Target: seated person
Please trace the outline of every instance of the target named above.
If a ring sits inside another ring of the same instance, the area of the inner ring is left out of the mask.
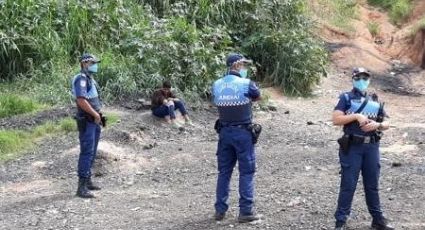
[[[192,125],[185,107],[184,103],[180,99],[176,98],[174,94],[171,91],[171,83],[168,81],[164,81],[162,87],[154,92],[152,98],[152,111],[153,115],[157,117],[164,118],[168,123],[173,125],[173,127],[179,128],[180,124],[176,122],[175,110],[179,110],[183,117],[184,117],[187,124]]]

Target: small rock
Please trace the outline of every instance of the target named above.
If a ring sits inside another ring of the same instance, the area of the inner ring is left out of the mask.
[[[277,111],[277,106],[273,104],[269,104],[267,107],[268,110],[273,111]]]
[[[38,169],[45,169],[46,167],[46,162],[42,161],[37,161],[33,163],[32,166]]]
[[[315,123],[311,121],[309,121],[308,120],[307,125],[314,125]]]
[[[136,211],[140,210],[140,207],[136,207],[132,209],[130,210],[132,211]]]
[[[149,150],[154,148],[155,147],[154,144],[146,144],[148,145],[144,145],[143,148],[145,150]]]
[[[402,163],[400,162],[392,162],[391,166],[394,167],[401,167],[402,165]]]
[[[283,113],[285,114],[290,114],[290,111],[288,110]]]

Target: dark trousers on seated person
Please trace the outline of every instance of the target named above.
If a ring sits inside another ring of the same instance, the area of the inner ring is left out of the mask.
[[[179,110],[182,115],[185,116],[187,113],[184,103],[180,101],[175,101],[174,103],[174,107],[173,105],[168,106],[164,105],[162,105],[156,108],[152,109],[153,115],[163,118],[166,116],[170,116],[171,119],[176,119],[175,110]]]

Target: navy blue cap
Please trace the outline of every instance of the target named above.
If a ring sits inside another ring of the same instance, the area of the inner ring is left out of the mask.
[[[352,72],[352,77],[362,74],[368,75],[369,76],[371,75],[370,71],[362,67],[355,67]]]
[[[227,67],[231,67],[233,65],[238,62],[248,63],[252,63],[252,61],[248,59],[246,59],[243,55],[236,53],[231,53],[227,58],[226,63]]]
[[[80,63],[89,62],[99,63],[101,61],[98,59],[93,55],[88,53],[84,53],[79,59]]]

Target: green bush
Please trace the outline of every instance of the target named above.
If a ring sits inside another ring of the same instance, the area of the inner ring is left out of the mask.
[[[9,117],[15,115],[27,113],[32,112],[42,107],[42,106],[31,99],[24,97],[11,94],[0,94],[0,118]]]
[[[397,0],[391,7],[390,14],[390,18],[393,23],[398,24],[404,21],[409,15],[412,9],[412,7],[410,3],[410,0]]]
[[[409,15],[410,14],[412,9],[411,0],[368,0],[368,3],[381,7],[385,9],[389,10],[389,15],[391,20],[394,24],[398,24],[403,22]]]
[[[309,32],[312,24],[305,16],[305,0],[269,0],[247,1],[232,0],[226,1],[202,0],[172,1],[142,0],[89,2],[74,0],[42,0],[38,1],[18,0],[0,1],[0,17],[9,19],[0,21],[0,40],[3,44],[0,48],[0,81],[14,81],[14,87],[27,93],[41,102],[49,104],[71,102],[70,91],[70,83],[73,76],[78,73],[78,55],[87,51],[98,55],[102,60],[99,73],[96,77],[101,87],[102,97],[108,101],[149,94],[165,79],[171,80],[178,90],[192,99],[208,96],[211,83],[225,72],[224,59],[229,52],[239,51],[254,59],[259,68],[258,75],[253,77],[257,80],[266,80],[284,88],[290,94],[307,94],[323,73],[326,57],[322,44]]]

